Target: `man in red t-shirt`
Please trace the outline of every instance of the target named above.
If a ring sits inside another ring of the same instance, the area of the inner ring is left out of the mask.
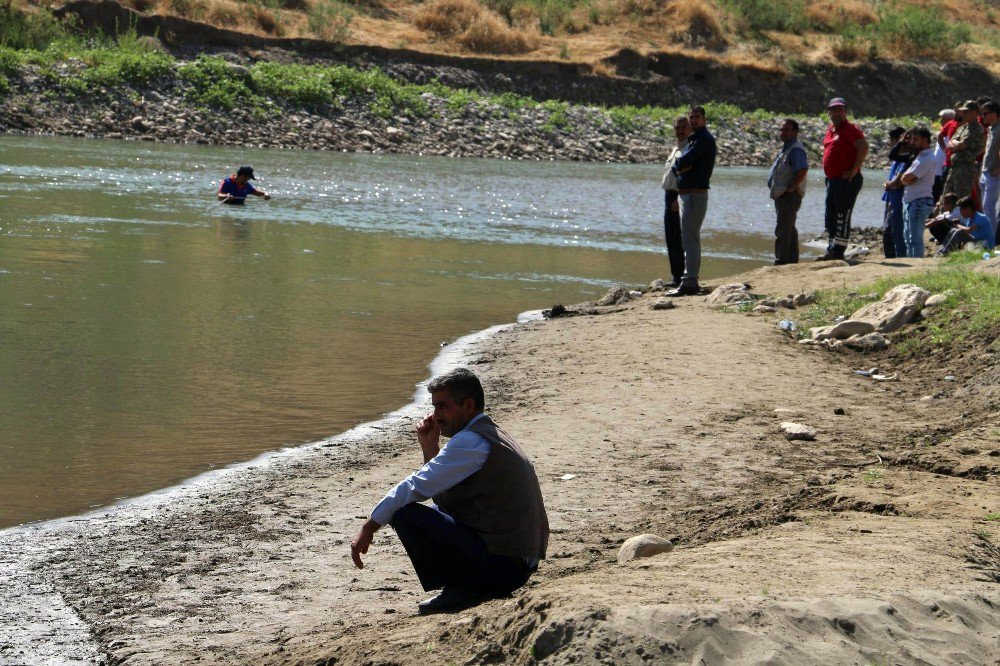
[[[816,260],[843,259],[849,239],[852,210],[863,183],[861,171],[869,146],[860,128],[847,120],[846,100],[838,97],[831,100],[828,106],[828,111],[831,122],[824,138],[823,168],[826,179],[825,226],[829,236],[827,252]]]

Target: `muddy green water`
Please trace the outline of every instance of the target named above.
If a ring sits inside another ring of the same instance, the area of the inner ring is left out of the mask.
[[[442,343],[495,324],[513,321],[523,311],[591,299],[615,283],[642,284],[668,273],[662,245],[662,197],[657,166],[517,162],[228,149],[87,140],[0,137],[0,527],[77,512],[166,486],[215,467],[249,459],[264,451],[319,440],[407,404]],[[761,170],[721,170],[705,233],[706,279],[769,262],[772,226]],[[252,200],[242,210],[213,203],[219,180],[241,163],[252,163],[273,201]],[[819,230],[821,197],[815,192],[803,212],[803,228]],[[867,191],[858,210],[878,207]]]

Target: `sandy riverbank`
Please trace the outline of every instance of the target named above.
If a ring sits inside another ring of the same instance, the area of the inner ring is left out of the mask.
[[[379,424],[292,454],[281,454],[107,511],[0,532],[0,663],[98,662],[139,664],[234,663],[524,663],[544,659],[549,663],[718,663],[727,658],[746,663],[1000,663],[1000,550],[984,536],[983,515],[1000,510],[1000,457],[991,392],[976,389],[993,365],[942,384],[937,359],[895,384],[875,384],[851,372],[872,359],[802,347],[781,334],[770,317],[712,311],[701,299],[684,299],[675,310],[652,311],[649,295],[608,314],[525,323],[472,343],[465,361],[486,379],[489,411],[522,441],[536,461],[553,529],[550,559],[518,595],[451,616],[419,618],[413,608],[423,595],[393,534],[380,532],[362,572],[351,567],[347,545],[367,511],[391,483],[420,463],[410,424],[421,407],[410,407]],[[921,270],[932,262],[869,260],[854,266],[828,263],[766,268],[741,276],[759,292],[780,295],[833,286],[861,285],[884,273]],[[620,568],[614,560],[622,540],[645,531],[673,538],[674,552]],[[777,428],[792,415],[820,431],[816,442],[787,442]],[[886,355],[878,364],[902,363]]]

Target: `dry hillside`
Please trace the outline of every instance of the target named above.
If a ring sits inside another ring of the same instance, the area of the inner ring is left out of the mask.
[[[345,43],[412,49],[440,54],[481,55],[596,63],[625,47],[643,53],[687,53],[734,64],[751,64],[785,71],[806,64],[894,59],[968,60],[994,69],[1000,53],[1000,19],[994,0],[901,0],[894,2],[870,0],[574,0],[123,0],[123,4],[146,14],[173,15],[259,35],[316,37]]]

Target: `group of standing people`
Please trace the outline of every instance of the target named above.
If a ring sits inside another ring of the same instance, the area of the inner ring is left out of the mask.
[[[1000,103],[968,101],[942,113],[943,127],[936,136],[925,126],[890,131],[893,146],[889,156],[891,165],[885,188],[884,248],[886,257],[924,257],[924,232],[927,227],[945,250],[967,241],[981,242],[989,248],[994,247],[1000,184]],[[695,105],[686,117],[677,118],[674,128],[677,144],[667,159],[662,184],[665,195],[664,227],[674,290],[667,295],[682,296],[697,293],[701,254],[700,231],[707,210],[709,182],[715,162],[717,144],[706,126],[704,108]],[[817,261],[843,259],[849,242],[853,209],[864,182],[862,171],[870,146],[861,128],[849,120],[846,99],[836,96],[826,107],[830,121],[823,142],[822,164],[825,182],[825,226],[829,239],[826,251]],[[809,167],[808,152],[799,137],[799,122],[789,118],[783,121],[779,131],[782,146],[773,162],[767,183],[775,210],[775,266],[799,262],[799,243],[796,221],[805,194]],[[983,219],[989,220],[989,230],[984,229]],[[974,214],[967,213],[970,198]],[[981,208],[982,220],[974,215]]]
[[[955,108],[940,111],[941,129],[934,135],[925,126],[905,130],[898,127],[891,130],[890,171],[885,186],[886,216],[883,248],[887,257],[924,257],[923,232],[925,226],[941,245],[939,252],[943,254],[967,242],[976,242],[991,250],[997,242],[997,210],[1000,193],[1000,103],[983,98],[955,104]],[[935,178],[930,192],[922,191],[920,204],[914,207],[905,174],[913,170],[929,170],[932,160],[935,165]]]

